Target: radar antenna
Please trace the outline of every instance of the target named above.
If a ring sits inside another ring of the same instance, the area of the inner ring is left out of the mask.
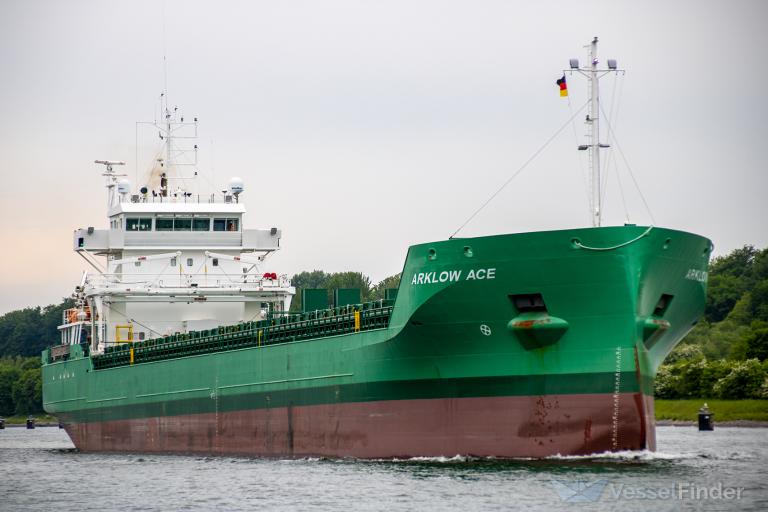
[[[122,161],[100,160],[95,160],[94,163],[105,166],[105,170],[101,175],[106,177],[107,198],[107,203],[108,209],[110,209],[119,202],[118,191],[117,193],[118,178],[128,176],[125,174],[116,174],[113,169],[113,166],[124,166],[126,162]],[[130,188],[128,183],[122,185],[123,190]]]
[[[124,166],[126,162],[122,161],[100,160],[95,160],[94,163],[103,165],[107,168],[105,170],[110,173],[113,172],[113,166]]]

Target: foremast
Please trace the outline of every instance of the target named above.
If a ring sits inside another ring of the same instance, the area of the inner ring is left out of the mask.
[[[588,79],[589,100],[590,112],[586,117],[586,124],[588,128],[588,134],[589,144],[579,146],[578,150],[588,150],[590,163],[590,201],[591,222],[593,227],[600,227],[602,223],[602,202],[603,196],[601,170],[600,149],[609,148],[608,144],[600,143],[600,122],[599,79],[606,74],[614,72],[623,72],[623,70],[618,70],[616,60],[612,59],[607,59],[607,68],[599,68],[599,62],[597,54],[598,37],[594,37],[589,46],[589,65],[579,67],[578,59],[570,59],[570,69],[563,72],[577,72]]]

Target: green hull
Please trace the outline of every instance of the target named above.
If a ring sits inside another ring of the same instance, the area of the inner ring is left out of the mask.
[[[398,294],[386,328],[153,361],[95,370],[92,359],[73,346],[68,360],[52,362],[48,351],[43,354],[43,407],[63,421],[77,447],[84,450],[225,453],[261,455],[313,455],[373,457],[464,454],[506,456],[534,456],[654,447],[652,408],[653,382],[658,365],[703,314],[710,241],[700,236],[666,229],[625,226],[454,239],[409,248]]]

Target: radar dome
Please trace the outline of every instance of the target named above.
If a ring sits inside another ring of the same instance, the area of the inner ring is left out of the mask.
[[[244,191],[244,185],[242,179],[238,177],[232,177],[229,182],[228,186],[229,190],[232,194],[237,195]]]
[[[130,193],[130,191],[131,185],[129,181],[125,179],[122,179],[118,181],[117,185],[117,189],[119,194],[126,194]]]

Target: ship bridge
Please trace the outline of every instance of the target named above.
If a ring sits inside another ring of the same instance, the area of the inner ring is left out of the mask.
[[[272,252],[279,249],[281,230],[274,227],[263,229],[243,229],[244,206],[238,203],[190,202],[121,202],[112,207],[108,213],[109,229],[81,228],[74,231],[73,238],[73,250],[84,251],[97,255],[119,255],[125,251],[145,251],[185,249],[236,250],[243,252]]]

